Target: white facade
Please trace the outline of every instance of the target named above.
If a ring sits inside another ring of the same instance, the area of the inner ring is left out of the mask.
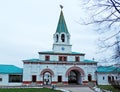
[[[118,78],[118,74],[116,73],[97,73],[97,81],[98,85],[112,85],[108,82],[110,81],[119,79]]]
[[[67,61],[70,62],[76,61],[75,60],[75,56],[79,57],[80,59],[80,61],[84,61],[84,56],[82,55],[83,56],[76,55],[72,56],[74,55],[64,55],[65,54],[61,55],[63,54],[59,55],[54,55],[47,54],[43,55],[39,55],[39,60],[44,61],[45,61],[45,56],[50,56],[50,61],[58,62],[59,60],[59,56],[64,56],[62,55],[66,56],[67,57]]]
[[[24,64],[23,80],[23,83],[28,84],[26,83],[31,84],[33,84],[31,83],[35,80],[32,79],[32,76],[36,76],[36,78],[35,83],[37,84],[41,84],[43,85],[45,81],[43,76],[45,75],[43,74],[47,72],[50,73],[51,77],[51,80],[48,81],[52,82],[49,84],[57,84],[58,82],[58,76],[61,76],[62,78],[61,83],[66,84],[68,84],[68,76],[67,74],[69,70],[69,69],[78,71],[79,73],[80,71],[80,75],[76,75],[79,76],[78,80],[78,84],[83,84],[88,82],[88,75],[90,74],[92,76],[92,80],[90,81],[94,81],[95,83],[96,79],[95,71],[97,67],[96,65],[90,65],[92,66],[86,65],[77,65],[77,62],[75,66],[75,63],[68,65],[70,64],[60,64],[56,63],[52,64],[53,63],[47,64],[49,62],[47,62],[42,64],[38,63],[34,63]],[[52,70],[53,74],[51,72]],[[82,70],[77,70],[80,69]]]
[[[16,82],[9,82],[9,74],[0,74],[0,86],[18,86],[22,85],[22,82],[18,82],[20,83]]]
[[[0,85],[6,85],[7,84],[8,86],[8,74],[0,74]]]
[[[54,52],[55,52],[59,53],[57,52],[62,53],[71,53],[71,51],[72,45],[68,45],[64,44],[62,45],[58,44],[54,44],[53,47]],[[63,49],[64,49],[64,50],[63,51]]]

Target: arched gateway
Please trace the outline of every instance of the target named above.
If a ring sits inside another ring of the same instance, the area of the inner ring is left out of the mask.
[[[54,72],[50,69],[45,69],[41,71],[40,75],[43,76],[43,84],[46,85],[50,85],[52,82],[52,76],[54,76]]]
[[[82,69],[79,67],[72,67],[68,69],[66,73],[66,77],[68,77],[68,83],[71,84],[82,84],[82,77],[85,75],[83,69]]]

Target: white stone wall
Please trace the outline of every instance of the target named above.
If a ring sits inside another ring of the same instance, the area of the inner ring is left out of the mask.
[[[43,77],[41,76],[40,75],[41,71],[45,69],[51,69],[54,73],[54,77],[52,77],[52,81],[58,81],[58,75],[61,75],[62,77],[62,81],[68,81],[68,77],[65,76],[66,73],[69,68],[74,67],[74,65],[66,65],[62,64],[64,65],[52,64],[54,65],[50,64],[24,64],[23,77],[23,81],[32,81],[32,75],[36,75],[37,76],[37,80],[35,81],[43,81]],[[83,79],[83,81],[88,81],[88,76],[87,78],[88,74],[90,74],[92,75],[92,80],[96,80],[95,73],[96,69],[96,65],[90,65],[92,66],[88,65],[76,65],[76,67],[80,67],[85,72],[85,76],[81,79]]]
[[[75,61],[75,56],[67,56],[67,60],[68,62],[71,61]]]
[[[43,61],[45,60],[45,55],[39,55],[39,59]]]
[[[3,85],[8,85],[8,74],[0,74],[0,78],[2,78],[2,81],[0,81],[0,86]]]
[[[8,83],[9,86],[21,86],[22,85],[22,81],[21,83]]]
[[[17,86],[22,85],[22,81],[21,83],[9,83],[9,74],[0,74],[0,78],[2,78],[2,81],[0,81],[0,86]]]
[[[80,61],[84,61],[84,56],[80,56]]]
[[[63,56],[63,55],[48,55],[49,56],[50,56],[50,61],[59,61],[59,56]],[[67,62],[72,61],[73,62],[74,61],[75,62],[75,54],[74,56],[72,55],[64,55],[65,56],[67,56]],[[45,56],[48,56],[46,55],[48,54],[45,55],[41,55],[40,53],[39,58],[41,61],[45,61]],[[79,56],[80,57],[80,61],[84,61],[84,56]],[[79,55],[76,55],[77,56]]]
[[[84,65],[84,70],[86,73],[85,74],[85,78],[83,79],[88,80],[88,76],[89,74],[92,75],[92,80],[96,80],[96,74],[95,73],[97,69],[97,66],[95,65]]]
[[[71,53],[72,52],[71,48],[72,50],[72,45],[68,45],[64,44],[60,45],[61,44],[53,44],[53,50],[54,52],[65,53]],[[64,47],[64,50],[61,49]]]
[[[108,76],[113,76],[114,78],[114,80],[116,80],[117,74],[113,73],[115,74],[109,73],[97,73],[97,81],[98,85],[110,85],[108,81]],[[103,77],[104,77],[104,78],[103,79]]]
[[[31,70],[30,72],[31,68],[31,64],[24,64],[23,67],[24,67],[23,70],[23,81],[31,81],[31,74],[30,76]]]
[[[58,61],[58,59],[59,59],[57,55],[50,55],[50,61]]]

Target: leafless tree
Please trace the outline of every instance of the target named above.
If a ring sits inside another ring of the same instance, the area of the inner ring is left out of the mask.
[[[98,32],[101,33],[107,34],[103,37],[105,38],[100,39],[101,42],[100,45],[99,45],[102,50],[105,50],[110,48],[114,48],[114,55],[111,57],[118,61],[118,57],[119,59],[120,60],[120,40],[118,40],[118,39],[120,35],[120,0],[83,0],[85,7],[87,6],[87,10],[93,14],[91,14],[92,16],[88,19],[90,20],[84,21],[84,23],[85,25],[94,24],[96,25],[97,29]],[[119,60],[119,64],[120,62]]]
[[[120,68],[120,45],[119,40],[120,42],[120,37],[116,37],[116,40],[115,45],[116,43],[115,48],[113,58],[113,59],[117,61],[117,63],[119,63],[118,67],[119,66]]]

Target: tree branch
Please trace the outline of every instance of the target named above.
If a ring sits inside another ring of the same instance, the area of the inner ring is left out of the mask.
[[[120,12],[118,8],[116,6],[114,0],[110,0],[112,4],[116,11],[120,14]]]

